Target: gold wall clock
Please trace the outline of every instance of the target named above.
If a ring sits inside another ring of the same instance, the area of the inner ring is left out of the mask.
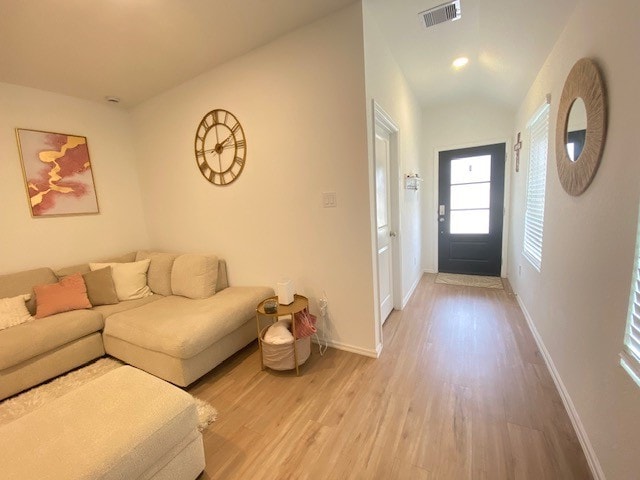
[[[222,186],[231,184],[239,177],[244,168],[246,156],[246,141],[242,126],[233,114],[223,109],[216,109],[209,112],[204,116],[197,129],[195,139],[195,154],[198,167],[202,175],[211,183]]]

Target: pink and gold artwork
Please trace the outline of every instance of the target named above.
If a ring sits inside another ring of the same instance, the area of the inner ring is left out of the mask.
[[[16,129],[25,182],[32,216],[41,217],[63,215],[95,214],[99,211],[86,137],[22,129]]]

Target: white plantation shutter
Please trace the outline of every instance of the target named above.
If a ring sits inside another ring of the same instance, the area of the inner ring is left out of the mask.
[[[529,151],[529,165],[526,198],[526,205],[524,231],[524,242],[523,253],[539,272],[541,268],[543,236],[544,213],[548,143],[549,119],[549,104],[545,103],[534,115],[528,126],[530,146]]]
[[[636,244],[636,251],[628,314],[627,324],[624,341],[624,348],[621,354],[621,364],[639,386],[640,384],[640,218]]]

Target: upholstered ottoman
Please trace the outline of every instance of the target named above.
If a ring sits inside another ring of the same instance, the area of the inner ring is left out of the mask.
[[[205,465],[202,438],[197,428],[197,412],[193,397],[178,388],[133,367],[122,366],[78,388],[34,411],[0,428],[0,477],[10,479],[151,479],[194,480],[203,470]]]

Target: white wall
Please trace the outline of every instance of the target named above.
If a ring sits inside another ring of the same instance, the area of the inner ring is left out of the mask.
[[[329,302],[330,323],[324,330],[336,346],[375,356],[373,286],[370,243],[369,194],[365,114],[362,18],[358,3],[233,60],[147,102],[133,110],[145,213],[155,249],[217,253],[228,261],[230,284],[235,285],[261,284],[274,286],[283,276],[294,280],[298,292],[310,297],[313,310],[317,311],[317,300],[325,291]],[[243,127],[247,141],[247,159],[243,174],[233,184],[223,187],[211,185],[199,174],[193,148],[196,128],[204,114],[215,108],[227,109],[236,115]],[[337,192],[337,208],[322,208],[322,192]]]
[[[409,173],[421,173],[419,162],[420,154],[421,112],[418,102],[402,72],[392,56],[374,17],[367,5],[363,5],[364,23],[367,112],[367,130],[369,134],[369,154],[370,170],[369,175],[372,203],[374,196],[373,151],[374,139],[372,104],[373,99],[391,117],[399,129],[398,135],[399,171],[398,177],[393,179],[398,187],[399,196],[398,207],[399,213],[397,237],[395,241],[402,254],[399,262],[402,272],[400,290],[400,299],[403,307],[421,277],[421,199],[419,191],[405,190],[403,176]],[[372,225],[375,225],[374,217],[375,211],[372,211]]]
[[[466,99],[459,102],[427,107],[422,110],[422,133],[423,147],[422,168],[425,178],[423,193],[422,256],[422,268],[428,272],[437,272],[437,248],[438,236],[437,231],[438,151],[467,147],[507,142],[505,177],[505,193],[509,188],[509,175],[511,170],[513,125],[515,112],[508,108],[482,99]],[[505,223],[504,234],[506,239],[508,223]],[[507,257],[503,256],[503,265]]]
[[[546,93],[552,93],[549,156],[547,172],[542,269],[538,274],[522,255],[524,205],[528,159],[526,142],[523,151],[521,172],[513,175],[511,206],[513,218],[510,245],[509,278],[547,350],[579,419],[579,434],[586,434],[587,452],[596,470],[598,461],[608,480],[625,480],[638,477],[638,456],[640,441],[640,390],[619,365],[618,355],[622,347],[632,271],[640,189],[640,175],[638,123],[640,104],[637,88],[640,69],[638,59],[640,4],[634,0],[617,0],[606,2],[587,0],[578,6],[518,111],[516,131],[525,132],[526,122],[543,101]],[[607,141],[599,170],[589,189],[580,197],[570,197],[560,186],[555,163],[555,131],[558,103],[566,77],[574,63],[582,57],[592,57],[602,66],[609,97],[609,124]],[[518,275],[518,265],[522,265],[522,275]]]
[[[146,227],[144,222],[128,114],[109,106],[33,89],[0,83],[0,177],[2,181],[0,192],[0,273],[8,273],[24,269],[45,266],[57,267],[86,261],[146,247],[148,243]],[[14,130],[16,127],[81,135],[87,138],[100,210],[98,215],[71,216],[50,218],[31,218]]]

